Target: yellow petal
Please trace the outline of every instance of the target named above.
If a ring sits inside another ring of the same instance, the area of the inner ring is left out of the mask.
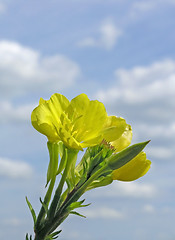
[[[123,118],[114,116],[108,116],[106,123],[102,132],[103,136],[104,139],[109,142],[115,141],[117,139],[123,134],[125,130],[127,125],[125,120]]]
[[[147,161],[145,152],[142,152],[140,153],[128,163],[120,168],[116,170],[113,171],[113,180],[128,181],[132,181],[137,179],[141,177],[146,174],[149,169],[150,169],[151,161],[148,160]]]
[[[80,94],[80,95],[73,99],[70,104],[67,110],[69,118],[71,119],[73,124],[72,133],[76,140],[83,143],[83,142],[87,142],[97,138],[100,133],[105,121],[106,121],[107,115],[104,105],[100,102],[95,100],[96,101],[90,101],[86,95],[84,94]],[[97,145],[100,142],[96,142]]]
[[[31,120],[33,127],[41,133],[47,136],[50,141],[53,141],[60,140],[60,138],[58,135],[58,130],[60,126],[60,122],[59,117],[62,113],[67,107],[69,103],[69,101],[63,95],[59,94],[55,94],[51,96],[50,100],[45,101],[41,97],[40,101],[39,106],[34,109],[31,115]]]
[[[132,130],[131,126],[127,124],[125,130],[121,136],[116,140],[111,142],[111,145],[115,147],[114,148],[116,149],[116,152],[118,152],[124,149],[130,145],[131,144],[132,136]]]

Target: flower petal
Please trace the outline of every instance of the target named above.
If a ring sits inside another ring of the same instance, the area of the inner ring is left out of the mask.
[[[47,136],[50,141],[60,140],[60,138],[58,135],[58,131],[55,129],[59,128],[60,122],[59,118],[62,113],[67,107],[69,103],[69,101],[63,95],[59,94],[53,94],[50,99],[46,101],[41,98],[40,101],[39,106],[34,109],[31,115],[31,120],[33,127],[41,133]]]
[[[118,152],[129,146],[131,144],[132,136],[132,130],[131,126],[127,124],[125,130],[121,136],[117,139],[116,140],[111,142],[111,145],[115,147],[114,148],[116,149],[116,152]]]
[[[100,133],[105,121],[106,121],[107,115],[104,105],[100,102],[95,100],[96,101],[90,101],[86,95],[85,94],[81,94],[76,97],[76,98],[72,99],[72,100],[67,110],[69,118],[72,120],[73,126],[72,133],[76,140],[80,142],[87,142],[97,138]],[[96,142],[97,145],[100,142]]]
[[[109,142],[115,141],[117,139],[123,134],[125,130],[127,125],[125,119],[124,119],[120,117],[112,116],[108,116],[106,123],[102,132],[103,136],[104,139]]]
[[[151,161],[148,160],[147,161],[145,152],[142,152],[140,153],[128,163],[120,168],[116,170],[113,171],[113,180],[128,181],[132,181],[137,179],[141,177],[146,174],[149,169],[150,169]]]

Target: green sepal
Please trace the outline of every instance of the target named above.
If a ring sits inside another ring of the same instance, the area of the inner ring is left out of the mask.
[[[87,148],[87,149],[81,161],[77,166],[76,168],[76,172],[78,172],[77,176],[79,176],[80,181],[79,186],[81,185],[80,183],[84,183],[84,179],[85,180],[90,177],[93,173],[97,171],[105,164],[106,164],[105,159],[111,156],[115,149],[111,148],[111,145],[104,141],[99,145],[92,147]]]
[[[72,214],[85,218],[87,217],[75,211],[71,211],[70,214]]]
[[[71,181],[70,182],[70,178],[69,180],[67,177],[66,182],[68,188],[68,192],[70,192],[73,187],[73,185]]]
[[[49,152],[50,159],[47,173],[47,180],[46,187],[47,185],[51,179],[55,177],[56,176],[58,167],[59,147],[60,142],[56,143],[57,142],[52,142],[48,141],[47,144]]]
[[[107,160],[107,165],[109,169],[114,170],[115,170],[121,167],[126,164],[139,154],[150,141],[146,141],[141,143],[135,144],[127,148],[116,154],[111,155]]]
[[[61,173],[64,169],[66,165],[67,159],[67,149],[62,142],[60,142],[59,147],[59,153],[61,158],[58,170],[57,171],[57,175]]]
[[[100,187],[109,185],[110,184],[113,182],[112,176],[110,175],[106,176],[102,176],[98,178],[99,179],[93,181],[88,187],[87,190],[89,190]]]
[[[76,185],[76,173],[75,166],[77,159],[77,157],[79,150],[73,149],[67,149],[68,158],[67,159],[67,163],[69,166],[70,167],[68,172],[67,177],[70,181],[73,187]]]
[[[34,222],[34,226],[36,222],[36,215],[34,210],[31,204],[27,198],[26,196],[26,201],[32,216]],[[28,236],[28,235],[29,234],[25,235]]]

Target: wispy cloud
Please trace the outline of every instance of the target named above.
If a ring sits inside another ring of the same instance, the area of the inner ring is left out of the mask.
[[[115,71],[115,75],[116,81],[110,88],[104,91],[103,90],[98,92],[97,95],[102,101],[106,102],[110,101],[111,102],[121,99],[119,100],[130,105],[134,104],[138,105],[142,103],[149,103],[155,100],[166,99],[172,102],[172,98],[174,97],[175,81],[175,61],[170,59],[169,60],[165,60],[154,63],[149,66],[137,66],[129,70],[125,69],[119,69]]]
[[[151,214],[155,212],[155,207],[154,206],[150,204],[147,204],[143,206],[143,212],[145,212],[149,214]]]
[[[13,122],[13,123],[20,122],[29,121],[30,117],[30,115],[35,106],[35,104],[27,104],[25,105],[15,106],[9,101],[0,101],[0,113],[1,111],[0,118],[0,123],[5,123],[7,124]]]
[[[119,38],[122,34],[122,31],[116,27],[114,23],[111,21],[107,20],[102,23],[97,32],[97,37],[88,37],[80,41],[78,44],[81,47],[98,47],[103,48],[107,50],[111,50],[116,44]]]
[[[20,178],[24,179],[28,178],[32,175],[33,171],[32,167],[27,163],[22,161],[13,160],[6,158],[0,158],[0,175],[1,177],[14,178],[12,179]]]
[[[173,157],[175,153],[174,147],[172,148],[173,147],[168,147],[162,146],[152,147],[150,146],[147,150],[147,152],[151,158],[161,159],[167,161],[169,159],[173,159]]]
[[[1,77],[0,86],[0,93],[1,97],[8,96],[14,96],[27,93],[33,92],[42,91],[46,92],[59,91],[64,88],[72,85],[77,79],[80,75],[80,69],[78,65],[67,57],[63,55],[43,56],[38,52],[28,47],[23,46],[18,43],[14,42],[6,41],[0,41],[0,73]]]
[[[135,182],[116,182],[114,181],[111,186],[111,187],[104,190],[99,189],[99,191],[95,193],[96,192],[92,193],[94,197],[121,197],[142,198],[151,198],[155,196],[156,194],[156,189],[154,185],[150,184],[141,183]]]
[[[104,207],[99,207],[101,208],[87,209],[82,210],[83,215],[87,216],[88,218],[92,218],[109,219],[122,219],[124,218],[124,214],[122,212],[112,208]]]
[[[6,10],[6,6],[4,2],[0,1],[0,14],[4,13]]]
[[[1,224],[6,225],[12,227],[18,227],[22,225],[23,223],[21,220],[15,217],[10,217],[12,218],[7,218],[2,220],[1,223]]]

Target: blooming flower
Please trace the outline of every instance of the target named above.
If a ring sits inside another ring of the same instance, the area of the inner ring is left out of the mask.
[[[97,145],[102,139],[102,135],[101,131],[107,118],[107,114],[104,105],[100,102],[96,100],[92,101],[88,99],[87,95],[81,94],[76,97],[69,102],[69,100],[61,94],[56,93],[51,96],[51,98],[46,101],[41,98],[38,106],[32,111],[31,119],[33,127],[41,133],[47,136],[49,141],[63,141],[67,147],[76,149],[81,150],[86,147]]]
[[[49,100],[40,99],[39,104],[32,112],[31,119],[33,127],[41,133],[47,136],[48,140],[51,142],[57,142],[61,140],[67,147],[79,150],[88,147],[97,145],[104,139],[114,147],[116,153],[124,149],[130,145],[132,137],[132,131],[131,126],[127,124],[124,118],[113,116],[108,116],[103,103],[96,100],[89,100],[86,94],[81,94],[70,101],[64,96],[55,92]],[[144,175],[149,170],[151,162],[146,159],[146,154],[142,152],[127,164],[113,172],[112,177],[114,180],[130,181],[134,180]]]

